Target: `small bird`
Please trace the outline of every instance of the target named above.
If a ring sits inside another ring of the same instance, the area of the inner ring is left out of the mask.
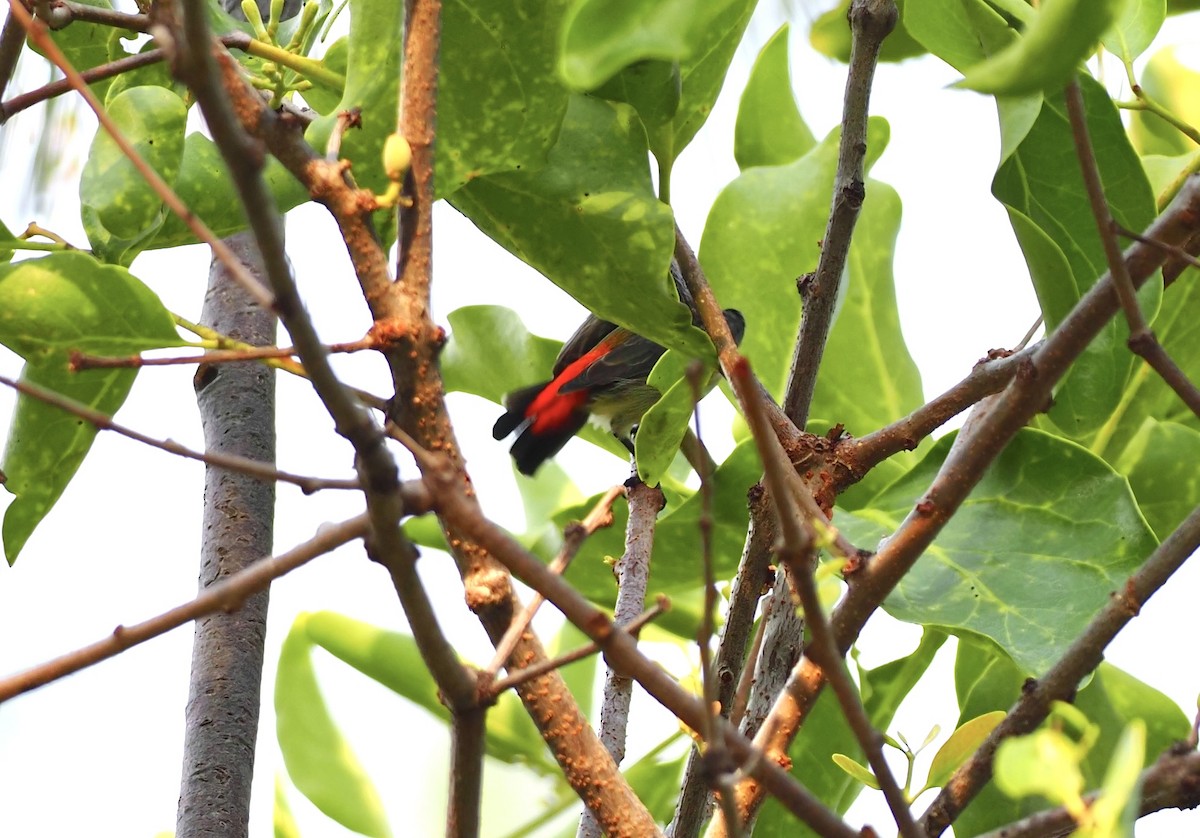
[[[506,412],[494,423],[493,436],[499,441],[515,431],[519,434],[511,449],[518,471],[531,476],[544,461],[556,454],[586,423],[590,415],[595,423],[605,425],[633,453],[632,437],[643,414],[661,396],[657,389],[647,384],[647,378],[666,348],[591,314],[563,346],[552,370],[552,380],[511,392],[505,399]],[[700,319],[674,260],[670,269],[681,300],[693,310],[693,323],[700,326]],[[723,312],[735,341],[741,343],[745,325],[743,314],[729,308]]]

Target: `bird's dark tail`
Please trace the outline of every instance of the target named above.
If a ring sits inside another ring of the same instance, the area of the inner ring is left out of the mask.
[[[534,430],[532,419],[525,414],[537,396],[552,382],[544,382],[512,392],[505,399],[506,412],[497,420],[493,428],[493,438],[500,440],[517,430],[518,436],[511,449],[518,471],[530,477],[544,461],[558,453],[565,445],[586,423],[589,411],[585,408],[572,411],[564,420],[552,427]]]

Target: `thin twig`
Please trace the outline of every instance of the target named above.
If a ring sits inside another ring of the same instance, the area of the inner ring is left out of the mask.
[[[141,156],[114,122],[80,74],[68,60],[48,33],[44,23],[33,19],[18,0],[9,0],[11,12],[24,26],[29,37],[64,74],[72,87],[79,92],[114,142],[163,203],[182,220],[195,235],[211,247],[215,256],[222,262],[241,286],[251,294],[259,305],[269,310],[274,309],[274,299],[220,239],[183,202],[159,174]]]
[[[199,355],[149,358],[141,355],[123,356],[97,356],[76,352],[71,353],[69,365],[73,372],[95,369],[130,368],[181,365],[229,363],[248,360],[290,358],[299,354],[295,347],[262,346],[239,349],[209,351]],[[327,345],[327,351],[331,354],[351,353],[378,348],[378,343],[372,336],[355,341]]]
[[[552,573],[564,574],[587,538],[598,529],[612,525],[612,506],[616,499],[627,492],[622,484],[609,489],[581,522],[569,524],[564,530],[564,542],[558,553],[548,566]],[[484,671],[493,678],[510,658],[518,641],[529,625],[545,600],[540,594],[535,593],[519,614],[514,619],[504,636],[495,647],[495,654]],[[389,433],[396,428],[390,424],[387,429]]]
[[[1072,131],[1072,136],[1091,210],[1101,241],[1111,277],[1131,334],[1136,335],[1146,330],[1147,326],[1115,234],[1115,224],[1106,199],[1098,165],[1088,131],[1086,112],[1081,88],[1077,78],[1073,78],[1065,89],[1066,108]]]
[[[854,230],[865,194],[865,164],[870,93],[881,44],[899,20],[895,0],[853,0],[848,12],[852,41],[845,91],[838,156],[832,202],[816,271],[803,299],[804,310],[783,403],[783,410],[798,428],[805,427]]]
[[[849,471],[839,476],[837,490],[842,491],[865,475],[879,463],[898,452],[915,449],[922,440],[943,424],[986,396],[998,392],[1008,385],[1021,367],[1038,351],[1040,343],[1013,353],[996,349],[978,362],[965,378],[909,415],[863,437],[838,442],[837,461]]]
[[[149,16],[144,14],[131,14],[109,8],[64,0],[56,0],[48,4],[48,13],[44,17],[45,23],[53,30],[61,29],[74,22],[84,22],[137,32],[144,32],[148,30],[150,22]],[[43,16],[39,8],[39,18]]]
[[[596,653],[600,650],[600,646],[593,641],[576,649],[523,669],[516,670],[503,678],[498,679],[487,689],[488,697],[498,696],[509,688],[514,688],[546,673],[558,669]],[[670,609],[670,603],[665,595],[659,595],[655,605],[635,617],[623,627],[630,635],[636,637],[644,626]]]
[[[272,581],[313,559],[367,534],[368,522],[364,514],[337,524],[325,526],[310,540],[281,555],[266,558],[243,571],[209,587],[191,601],[134,626],[119,626],[106,638],[23,672],[0,680],[0,703],[93,665],[207,614],[235,610],[246,598],[270,585]],[[428,507],[428,497],[413,496],[411,511],[416,512]]]
[[[79,417],[100,430],[111,431],[154,448],[182,457],[244,474],[263,481],[291,483],[300,487],[306,495],[324,489],[358,490],[362,487],[357,479],[334,479],[297,475],[282,471],[269,464],[243,457],[213,452],[198,452],[171,440],[157,440],[113,421],[107,414],[27,380],[16,380],[0,375],[0,385],[7,386],[25,395]]]

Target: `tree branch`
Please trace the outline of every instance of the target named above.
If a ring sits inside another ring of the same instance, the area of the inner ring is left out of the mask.
[[[1017,431],[1045,405],[1053,387],[1120,307],[1110,277],[1106,274],[1090,289],[1059,326],[1021,366],[1010,385],[996,397],[995,406],[981,419],[974,433],[959,435],[962,444],[947,458],[931,486],[880,552],[849,579],[849,591],[830,619],[841,651],[846,651],[880,603],[908,571],[961,504],[985,470]],[[785,752],[824,683],[818,667],[806,660],[800,663],[755,742],[766,752]],[[1172,245],[1183,241],[1200,227],[1200,178],[1190,178],[1170,208],[1152,225],[1147,235]],[[1141,284],[1161,265],[1165,255],[1159,248],[1135,243],[1124,257],[1135,285]],[[758,807],[762,792],[749,783],[738,789],[740,798],[747,810]]]
[[[276,469],[271,463],[217,451],[197,452],[171,440],[156,440],[113,421],[108,415],[60,394],[25,380],[16,380],[0,375],[0,383],[28,396],[83,419],[100,430],[107,430],[169,453],[249,476],[267,482],[280,481],[298,485],[306,495],[324,489],[360,489],[358,480],[343,480],[311,477],[293,474]]]
[[[613,619],[615,625],[627,627],[643,610],[647,589],[657,516],[666,503],[661,489],[637,481],[626,493],[629,509],[626,529],[624,553],[612,569],[617,580],[617,595]],[[605,676],[598,733],[601,742],[619,767],[625,755],[625,741],[632,695],[632,681],[610,668]],[[601,838],[600,825],[590,810],[584,809],[576,835],[580,838]]]
[[[108,637],[23,672],[0,680],[0,703],[84,669],[207,614],[235,611],[251,595],[268,587],[272,581],[314,559],[366,534],[368,525],[365,514],[334,525],[326,525],[310,540],[281,555],[262,559],[246,569],[207,588],[191,601],[133,626],[118,625]],[[407,485],[406,494],[414,512],[428,510],[430,499],[421,483]]]
[[[960,767],[920,819],[928,836],[939,836],[990,778],[995,750],[1002,739],[1032,731],[1048,714],[1052,701],[1069,699],[1075,692],[1080,681],[1102,662],[1104,649],[1137,614],[1147,601],[1200,546],[1200,506],[1189,516],[1145,561],[1103,608],[1055,665],[1041,678],[1024,688],[1020,699],[967,762]]]

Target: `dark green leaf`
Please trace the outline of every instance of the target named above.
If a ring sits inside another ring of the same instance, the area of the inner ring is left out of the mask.
[[[101,130],[95,135],[80,183],[80,201],[93,209],[100,224],[114,236],[123,239],[135,238],[157,223],[163,210],[160,198],[106,131]],[[178,174],[183,156],[187,108],[179,96],[167,88],[148,85],[128,89],[113,98],[108,107],[108,113],[124,136],[146,163],[170,185]]]
[[[543,273],[598,316],[628,328],[663,345],[700,356],[711,350],[707,336],[691,326],[690,311],[679,302],[667,271],[675,240],[671,210],[655,198],[649,176],[644,132],[630,107],[575,95],[546,167],[535,172],[512,172],[478,178],[453,195],[451,202],[496,242]]]
[[[276,734],[291,782],[320,810],[346,828],[374,838],[388,838],[391,834],[380,797],[329,713],[317,682],[311,658],[312,642],[307,633],[308,614],[300,614],[282,645],[275,683]],[[423,665],[419,672],[428,675]]]
[[[124,269],[102,264],[84,253],[67,252],[0,266],[0,342],[27,360],[21,377],[110,415],[121,406],[135,378],[134,370],[118,369],[72,374],[67,365],[70,350],[109,355],[125,355],[151,348],[182,345],[169,316],[154,293]],[[20,396],[12,422],[1,470],[8,476],[4,487],[16,497],[4,513],[3,538],[7,560],[12,563],[32,532],[61,495],[90,448],[97,431],[93,424],[28,397]]]
[[[82,72],[126,55],[121,43],[122,38],[132,37],[135,33],[107,26],[81,23],[49,31],[50,36],[76,70]],[[107,89],[114,79],[110,78],[92,83],[90,87],[100,100],[104,100]],[[82,0],[83,5],[104,9],[113,9],[110,0]]]
[[[673,117],[678,110],[682,89],[678,63],[654,60],[645,60],[627,66],[592,93],[597,96],[608,100],[627,103],[635,107],[644,125],[652,129],[663,125]]]
[[[1054,436],[1028,429],[1017,434],[911,572],[907,574],[884,605],[898,619],[991,638],[1031,674],[1040,673],[1061,656],[1076,635],[1157,544],[1138,509],[1125,479],[1084,449]],[[837,519],[843,532],[855,543],[871,545],[895,529],[927,489],[948,451],[953,438],[944,436],[918,466],[876,498],[869,510]]]
[[[798,111],[792,87],[788,57],[789,31],[788,24],[784,24],[761,49],[741,98],[735,127],[734,154],[740,168],[744,170],[753,166],[776,166],[791,163],[810,151],[817,142]]]
[[[1062,97],[1047,97],[1039,116],[1015,151],[1003,162],[993,182],[993,193],[1007,208],[1027,260],[1048,329],[1053,329],[1108,268],[1079,170],[1070,126]],[[1050,418],[1067,436],[1086,443],[1117,406],[1134,362],[1126,346],[1128,330],[1121,318],[1109,324],[1087,349],[1058,390]],[[1088,121],[1088,128],[1110,209],[1118,223],[1128,229],[1143,230],[1156,215],[1155,200],[1137,156],[1128,141],[1120,117],[1102,85],[1087,77],[1080,79]],[[1149,282],[1139,298],[1150,319],[1156,314],[1161,283]]]

